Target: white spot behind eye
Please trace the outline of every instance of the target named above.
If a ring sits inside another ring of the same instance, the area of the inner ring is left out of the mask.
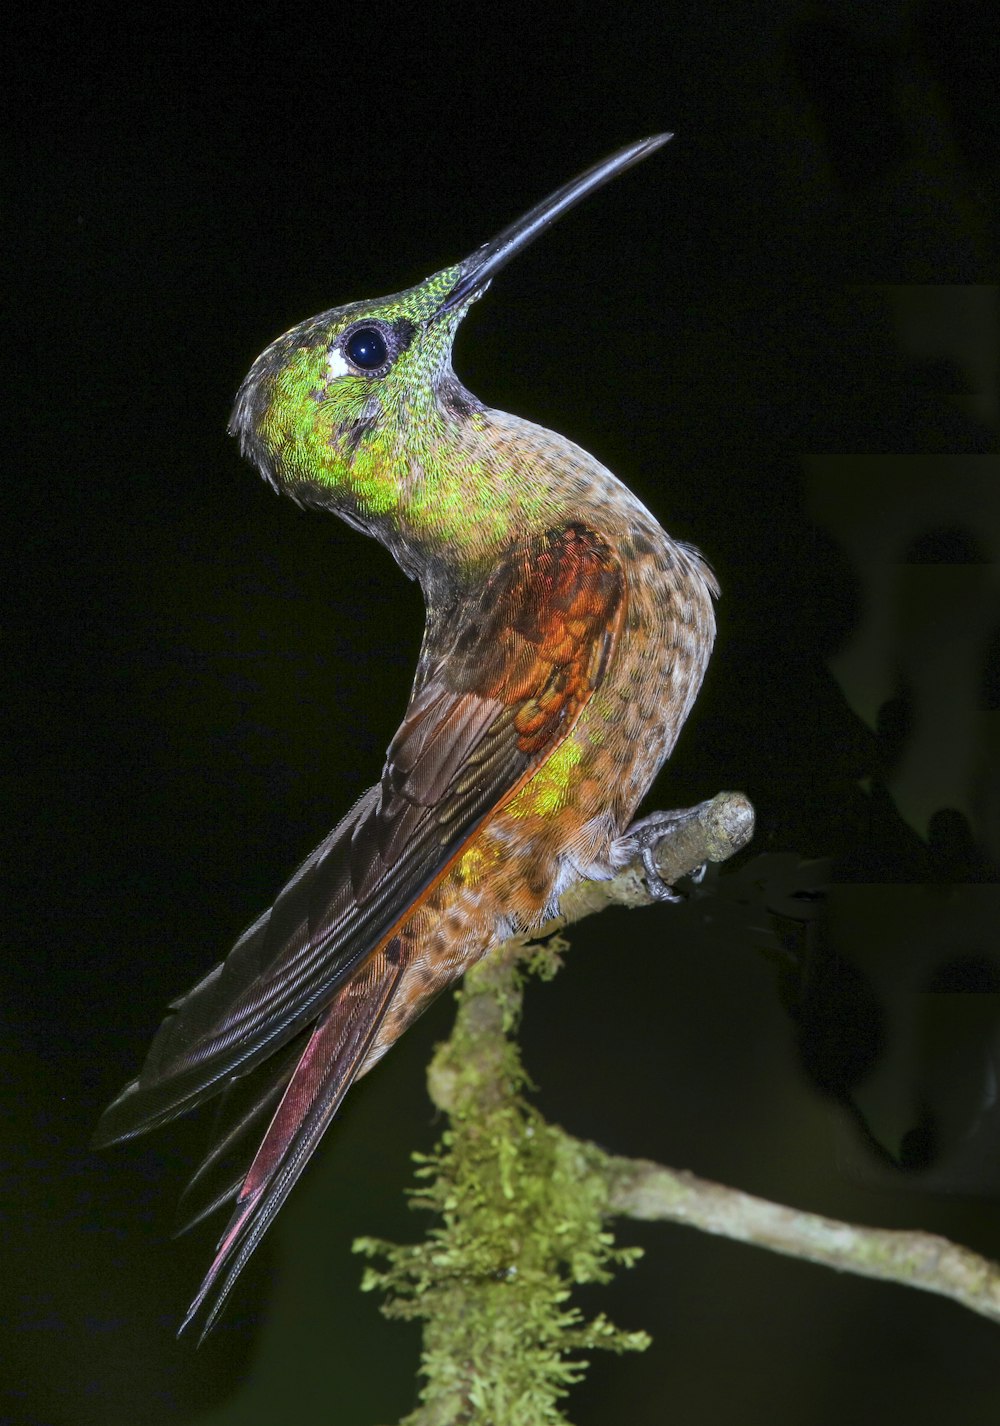
[[[327,374],[327,379],[331,381],[348,374],[352,374],[352,369],[338,347],[332,347],[328,353]]]

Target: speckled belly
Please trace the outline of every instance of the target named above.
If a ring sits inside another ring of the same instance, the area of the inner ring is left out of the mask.
[[[673,745],[701,683],[714,632],[709,585],[694,554],[673,545],[669,549],[677,567],[665,570],[662,547],[653,559],[634,561],[626,623],[621,644],[604,684],[590,699],[568,736],[491,815],[397,931],[406,969],[364,1067],[369,1069],[436,995],[497,944],[547,918],[562,892],[577,879],[611,875],[611,844],[628,826],[639,803]]]

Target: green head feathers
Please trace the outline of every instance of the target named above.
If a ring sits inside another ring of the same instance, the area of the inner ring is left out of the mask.
[[[501,490],[507,470],[495,444],[484,435],[485,409],[459,383],[451,369],[451,351],[457,326],[473,301],[484,293],[495,273],[577,201],[663,144],[670,135],[661,135],[630,145],[565,185],[465,260],[392,297],[335,308],[305,322],[278,339],[257,359],[239,391],[230,426],[245,452],[275,487],[287,491],[302,503],[326,505],[385,539],[387,530],[405,523],[408,539],[426,533],[438,542],[472,534],[501,536],[511,516],[510,491]]]
[[[271,483],[302,500],[357,507],[359,515],[389,513],[395,503],[406,457],[404,433],[433,420],[457,384],[451,370],[451,347],[464,307],[441,313],[442,303],[461,277],[461,269],[454,265],[410,290],[373,302],[356,302],[307,320],[278,339],[257,359],[239,391],[230,426],[244,450]]]

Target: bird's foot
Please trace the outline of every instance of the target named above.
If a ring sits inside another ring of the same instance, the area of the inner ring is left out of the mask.
[[[683,830],[702,815],[704,804],[693,808],[653,813],[637,821],[611,845],[613,865],[619,870],[638,857],[642,863],[646,885],[651,896],[657,900],[678,904],[685,899],[663,877],[657,865],[655,853],[665,840],[672,840]],[[701,883],[708,863],[704,862],[686,874],[696,884]]]

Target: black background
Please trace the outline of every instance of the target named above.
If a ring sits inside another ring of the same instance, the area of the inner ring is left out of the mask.
[[[745,789],[759,809],[755,848],[684,908],[610,914],[579,929],[564,974],[529,993],[523,1043],[544,1112],[579,1134],[833,1216],[940,1231],[1000,1258],[994,866],[1000,849],[998,738],[995,280],[998,136],[994,23],[969,0],[833,6],[777,4],[511,8],[326,6],[41,20],[9,38],[13,250],[5,473],[9,592],[3,630],[12,726],[6,825],[13,906],[2,977],[3,1420],[21,1424],[387,1422],[411,1407],[418,1338],[358,1295],[353,1235],[411,1236],[423,1227],[402,1205],[408,1153],[434,1141],[422,1070],[451,1013],[441,1001],[355,1094],[201,1352],[172,1334],[212,1249],[210,1232],[170,1243],[172,1205],[206,1132],[199,1121],[103,1156],[86,1148],[99,1109],[137,1067],[166,1002],[205,971],[373,776],[404,705],[421,632],[420,598],[382,551],[331,519],[304,515],[263,487],[224,434],[231,397],[253,357],[276,333],[325,306],[401,288],[468,252],[553,187],[628,140],[670,127],[674,142],[576,211],[506,271],[460,333],[455,366],[479,397],[571,435],[629,482],[672,533],[704,549],[723,585],[718,648],[700,702],[649,805],[683,805],[728,786]],[[671,1227],[621,1225],[621,1240],[647,1246],[639,1268],[584,1303],[655,1335],[644,1357],[597,1362],[568,1407],[574,1422],[995,1421],[999,1329],[941,1300],[816,1269]]]

